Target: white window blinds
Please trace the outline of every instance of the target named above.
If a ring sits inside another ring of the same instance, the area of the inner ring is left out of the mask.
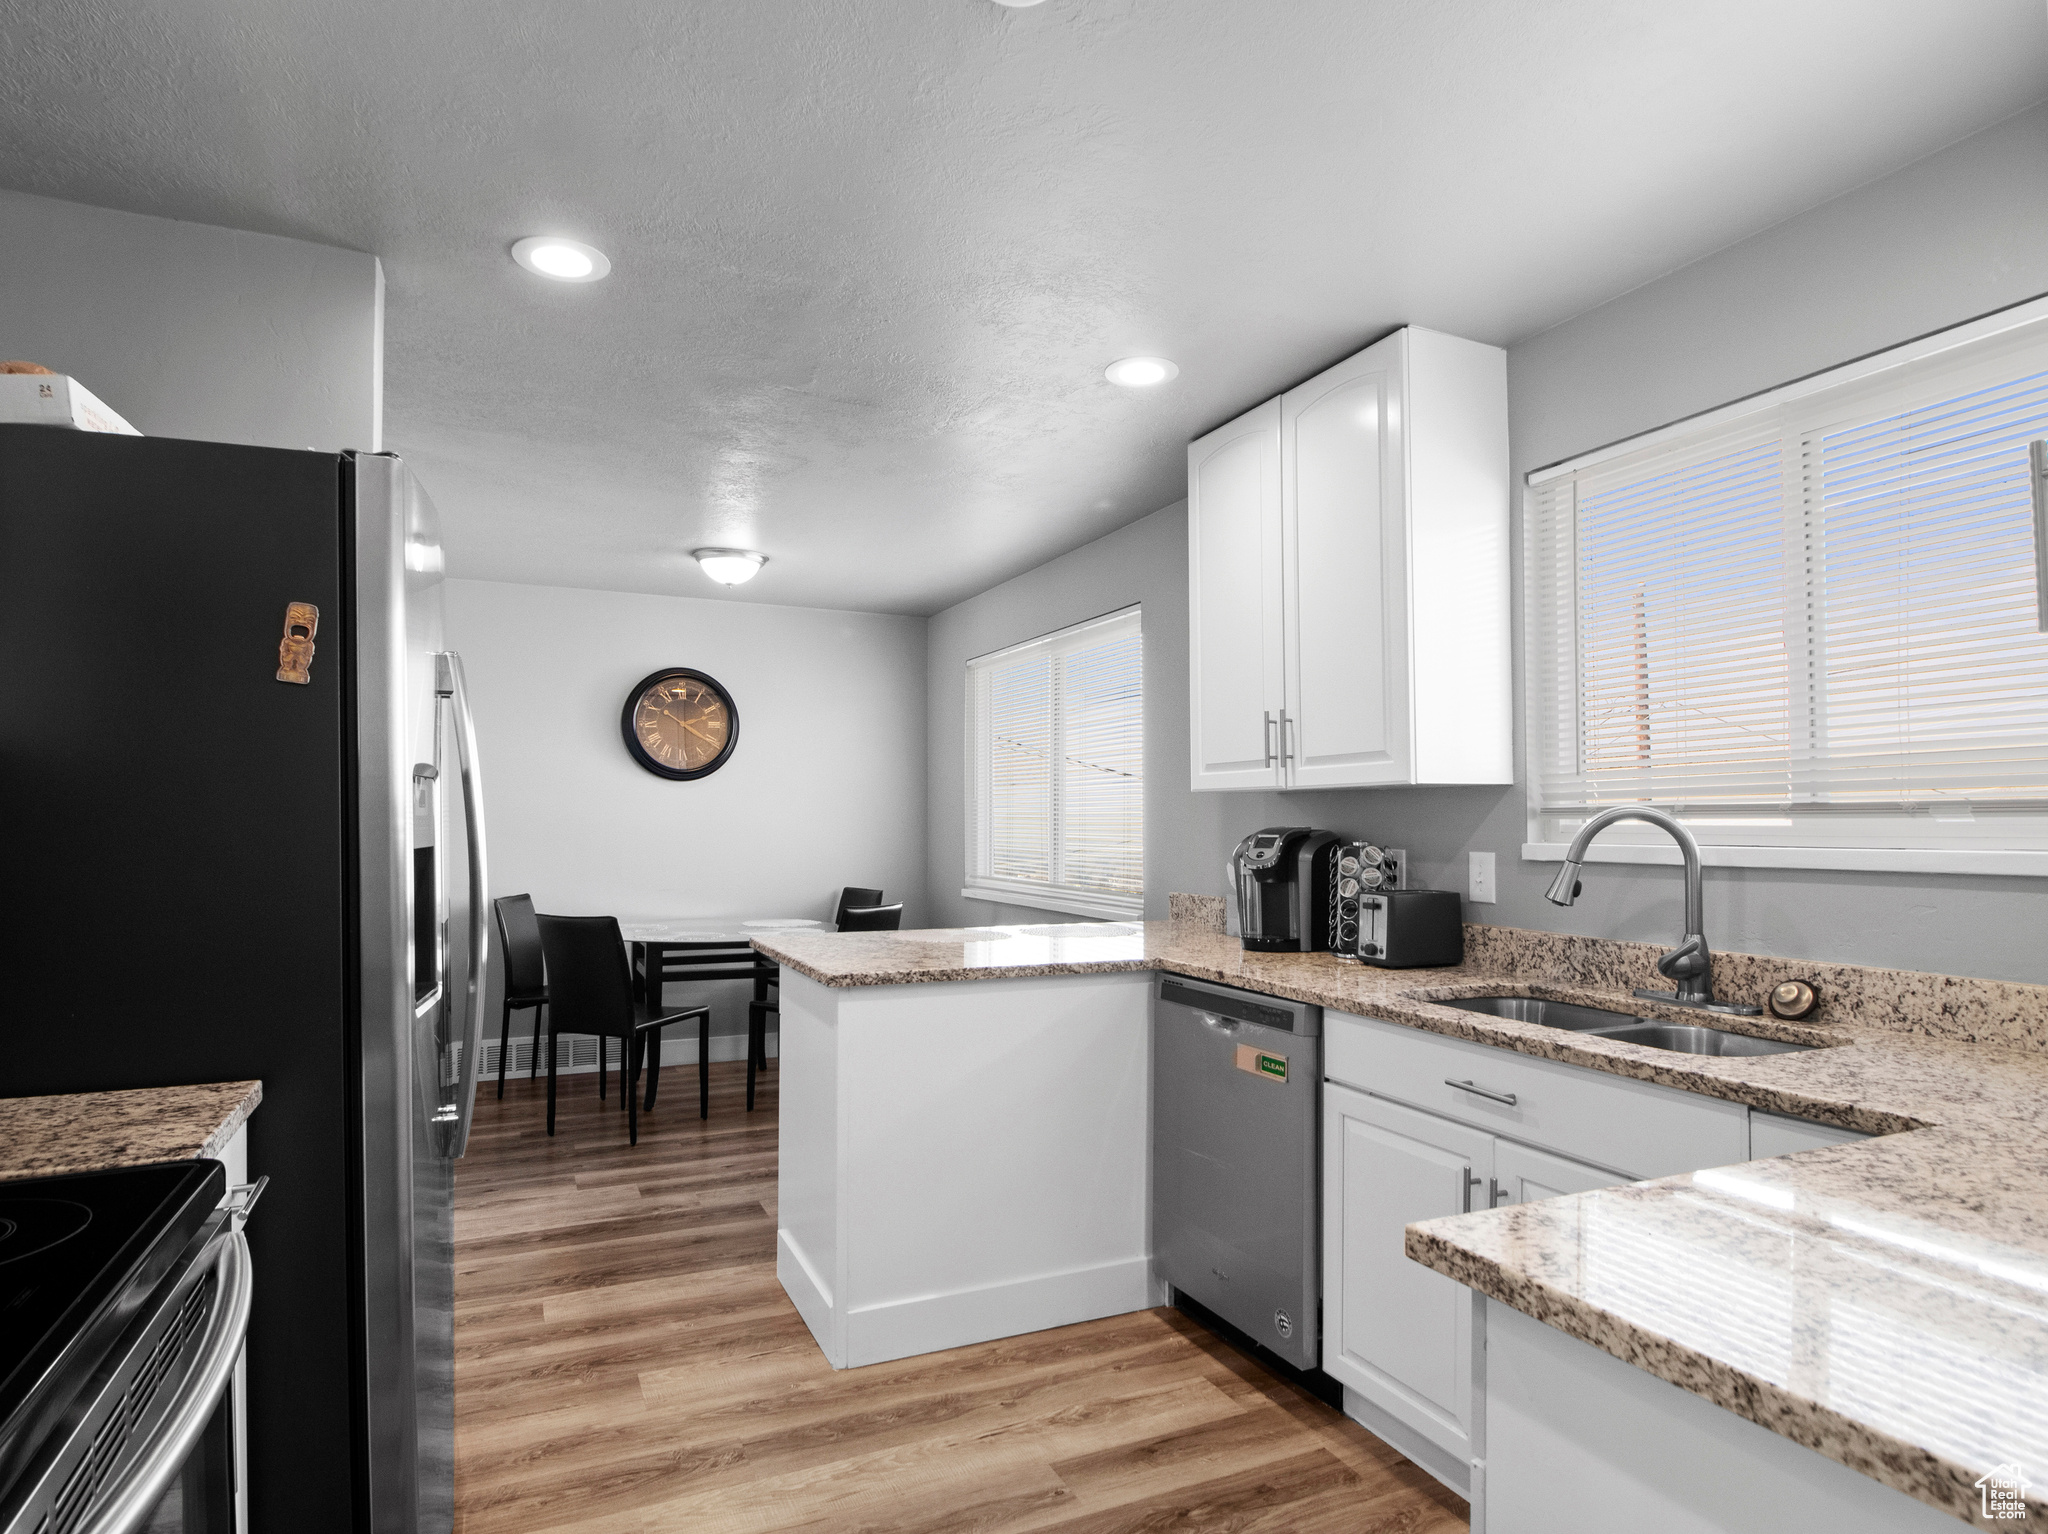
[[[1118,919],[1143,915],[1143,741],[1142,644],[1139,608],[1130,608],[967,663],[967,860],[965,896]]]
[[[2048,849],[2048,636],[2039,632],[2029,443],[2048,436],[2048,315],[2038,306],[1857,364],[1531,478],[1525,540],[1532,842],[1556,843],[1596,808],[1639,800],[1677,807],[1705,844],[1808,847]]]

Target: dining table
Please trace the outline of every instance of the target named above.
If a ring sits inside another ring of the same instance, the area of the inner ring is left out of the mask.
[[[765,1012],[770,987],[779,979],[779,966],[752,948],[753,937],[767,933],[823,929],[827,924],[815,919],[763,916],[693,916],[639,915],[620,918],[621,935],[630,948],[629,970],[636,998],[643,996],[650,1012],[660,1007],[663,985],[694,980],[752,980],[752,994],[747,1033],[747,1108],[753,1109],[756,1072],[767,1065]],[[700,1111],[708,1113],[708,1085],[700,1078]],[[663,962],[671,951],[691,956],[672,965]],[[704,1059],[705,1037],[700,1033],[700,1060]]]
[[[779,931],[824,929],[825,921],[790,917],[724,915],[703,916],[635,915],[620,917],[621,934],[631,951],[635,996],[644,996],[644,975],[659,972],[664,955],[671,950],[695,953],[708,960],[720,950],[732,950],[731,964],[753,966],[754,1001],[764,1001],[778,967],[751,949],[753,937]],[[660,996],[647,997],[650,1006],[659,1006]],[[720,978],[735,978],[727,970]]]

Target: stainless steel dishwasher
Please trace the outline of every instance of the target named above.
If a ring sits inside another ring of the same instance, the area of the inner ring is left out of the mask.
[[[1162,975],[1155,993],[1153,1019],[1152,1241],[1156,1276],[1298,1368],[1317,1369],[1320,1361],[1319,1138],[1322,1008],[1173,975]]]

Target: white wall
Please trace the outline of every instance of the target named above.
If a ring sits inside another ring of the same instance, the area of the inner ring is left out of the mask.
[[[462,654],[475,709],[489,820],[492,895],[530,891],[539,910],[556,914],[801,916],[829,920],[841,885],[879,886],[906,905],[905,926],[925,920],[925,619],[467,580],[447,582],[448,642]],[[708,778],[680,783],[649,774],[626,753],[619,722],[626,695],[642,678],[669,665],[708,672],[733,694],[741,726],[729,762]],[[745,1029],[744,988],[724,987],[715,996],[714,1030],[728,1034]],[[676,985],[671,1003],[694,999]]]
[[[1511,449],[1516,475],[1674,419],[2048,291],[2048,106],[2039,107],[1510,348]],[[1137,599],[1146,603],[1147,914],[1159,915],[1168,890],[1221,893],[1223,861],[1242,834],[1264,825],[1310,824],[1408,849],[1416,882],[1463,891],[1469,849],[1495,851],[1499,902],[1467,908],[1469,920],[1650,941],[1675,941],[1683,926],[1677,868],[1591,865],[1580,903],[1561,910],[1540,897],[1556,865],[1522,862],[1527,802],[1522,786],[1196,795],[1188,789],[1185,509],[1178,504],[954,607],[931,619],[931,890],[943,921],[992,921],[1010,913],[958,897],[962,844],[960,672],[966,657]],[[1707,937],[1717,948],[2048,983],[2048,879],[1711,869],[1707,877]]]
[[[0,344],[6,358],[34,361],[78,379],[144,434],[323,451],[381,448],[383,289],[381,267],[372,255],[302,241],[122,212],[0,190]]]

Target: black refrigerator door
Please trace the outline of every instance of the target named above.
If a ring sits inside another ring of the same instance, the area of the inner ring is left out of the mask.
[[[338,458],[326,455],[0,425],[0,788],[8,811],[7,865],[16,895],[6,929],[7,1043],[0,1055],[0,1096],[260,1078],[264,1101],[250,1124],[250,1167],[273,1179],[249,1232],[257,1286],[248,1343],[250,1504],[253,1527],[305,1533],[351,1528],[355,1504],[350,1207],[352,889],[350,628]],[[277,680],[289,603],[319,608],[306,685]]]

